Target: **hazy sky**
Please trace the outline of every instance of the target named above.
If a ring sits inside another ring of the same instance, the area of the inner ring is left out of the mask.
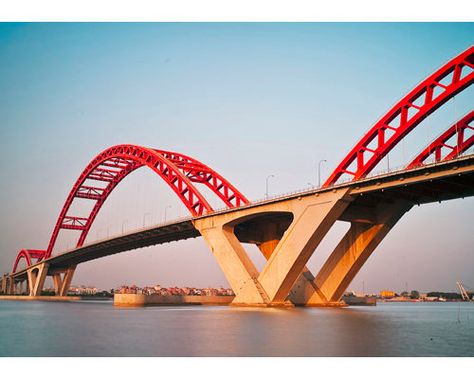
[[[150,24],[0,24],[0,167],[1,173],[0,270],[8,272],[20,248],[45,249],[66,196],[80,172],[97,153],[114,144],[129,143],[184,152],[215,168],[252,200],[264,197],[266,176],[272,174],[269,193],[276,194],[303,188],[317,181],[317,161],[327,159],[320,174],[324,180],[355,143],[394,103],[426,76],[474,43],[474,24],[339,24],[325,23],[303,24],[188,24],[184,23]],[[395,289],[430,289],[455,290],[456,279],[474,288],[473,214],[474,198],[416,207],[402,218],[356,277],[350,288],[360,291],[364,280],[366,290]],[[73,283],[109,288],[123,284],[146,284],[211,286],[228,285],[205,243],[201,238],[122,253],[78,266]],[[168,219],[187,215],[187,211],[160,178],[143,168],[126,178],[107,201],[90,232],[88,241],[162,221],[166,206]],[[473,108],[474,90],[470,87],[428,118],[390,156],[390,167],[403,165],[448,126]],[[338,222],[308,263],[315,272],[348,226]],[[59,251],[73,246],[75,232],[65,232],[57,243]],[[254,247],[248,249],[260,269],[265,261]],[[386,168],[386,160],[377,169]],[[212,205],[222,206],[214,199]]]

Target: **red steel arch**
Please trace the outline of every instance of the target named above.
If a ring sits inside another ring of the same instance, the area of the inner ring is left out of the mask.
[[[36,263],[43,259],[47,251],[43,250],[24,249],[19,252],[14,263],[12,273],[15,273],[17,269],[19,263],[21,259],[25,259],[27,264],[27,267],[31,266],[33,263],[32,259],[36,259]]]
[[[188,176],[192,182],[200,183],[204,184],[216,194],[229,208],[238,207],[245,204],[249,204],[249,202],[242,193],[241,193],[231,184],[219,174],[207,166],[191,157],[181,154],[154,149],[155,151],[162,155],[175,164],[178,168],[188,170]]]
[[[182,154],[132,145],[117,145],[104,150],[89,163],[77,180],[69,194],[60,214],[52,234],[45,257],[50,257],[59,233],[61,229],[77,230],[81,232],[76,247],[82,246],[92,225],[101,207],[114,188],[130,173],[143,166],[147,166],[160,176],[173,190],[188,209],[193,216],[200,216],[207,212],[213,212],[212,207],[192,183],[200,183],[205,185],[213,191],[230,208],[250,203],[245,196],[219,174],[207,166],[196,160]],[[91,200],[96,202],[88,217],[79,217],[67,214],[73,201],[78,198]]]
[[[427,117],[451,98],[466,88],[474,82],[474,45],[465,50],[419,84],[403,98],[370,129],[341,162],[323,185],[325,187],[335,184],[342,175],[349,174],[355,180],[365,177],[381,160],[385,155],[401,141],[404,137]],[[392,135],[387,136],[388,132]]]
[[[474,131],[474,127],[469,125],[474,119],[474,109],[450,127],[442,134],[426,147],[406,168],[409,169],[423,165],[426,160],[433,154],[436,162],[443,160],[447,160],[455,158],[474,145],[474,134],[469,137],[470,138],[465,139],[465,132],[467,128]],[[446,143],[454,136],[456,136],[456,144],[453,146]],[[447,148],[448,152],[444,157],[442,156],[443,148]]]

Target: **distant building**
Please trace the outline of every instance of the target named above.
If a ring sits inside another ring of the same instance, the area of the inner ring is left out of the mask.
[[[96,295],[97,293],[98,292],[96,287],[90,287],[82,286],[78,287],[74,286],[71,286],[68,291],[68,295],[83,295],[81,296],[88,295]]]
[[[160,285],[150,286],[146,286],[142,288],[135,285],[129,286],[123,285],[121,287],[113,291],[114,293],[123,294],[139,294],[150,295],[155,294],[163,296],[235,296],[234,292],[229,288],[225,288],[221,287],[217,289],[215,288],[205,288],[203,289],[191,287],[171,287],[165,288]]]
[[[387,290],[383,290],[381,291],[380,292],[380,297],[387,298],[391,298],[395,297],[396,293],[392,291]]]

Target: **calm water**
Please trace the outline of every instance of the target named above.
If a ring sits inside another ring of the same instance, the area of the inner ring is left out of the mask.
[[[111,302],[86,302],[60,303],[0,301],[0,356],[470,356],[474,356],[474,303],[442,303],[394,304],[382,303],[374,307],[355,307],[340,309],[298,308],[294,309],[248,309],[225,307],[162,307],[131,309],[115,309]]]

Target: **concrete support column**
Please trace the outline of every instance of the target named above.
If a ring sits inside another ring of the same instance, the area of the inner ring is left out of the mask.
[[[236,295],[232,304],[253,305],[263,304],[273,306],[285,305],[289,303],[288,298],[290,291],[301,276],[303,283],[302,298],[306,299],[306,287],[311,287],[309,294],[314,292],[312,276],[307,269],[302,273],[308,260],[327,232],[352,200],[348,195],[348,189],[339,189],[325,192],[314,195],[295,198],[279,203],[265,203],[260,207],[244,209],[234,212],[222,214],[195,220],[194,224],[209,245],[213,253]],[[261,251],[269,260],[260,274],[257,270],[233,231],[235,227],[248,221],[271,213],[292,214],[293,220],[281,238],[273,238],[265,233],[272,233],[271,229],[263,230],[264,236],[258,244]]]
[[[313,283],[314,277],[308,268],[305,266],[301,274],[294,285],[289,294],[289,300],[296,305],[304,305],[308,301],[310,297],[317,289]],[[278,229],[278,225],[274,223],[269,223],[264,226],[263,231],[264,242],[257,244],[259,249],[267,260],[268,261],[280,241],[277,230]]]
[[[236,296],[232,304],[264,304],[268,302],[268,297],[257,281],[258,272],[253,263],[249,258],[245,250],[241,245],[234,233],[233,227],[224,225],[214,218],[196,219],[195,225],[210,247],[212,252]]]
[[[58,296],[61,290],[62,280],[61,273],[54,273],[52,276],[54,289],[56,296]]]
[[[258,279],[268,295],[271,303],[275,305],[283,304],[287,298],[290,291],[302,273],[307,262],[318,245],[334,223],[348,206],[351,200],[347,197],[348,189],[342,189],[322,193],[315,197],[295,199],[291,204],[294,219],[265,266]]]
[[[308,305],[316,305],[323,304],[327,302],[338,302],[347,288],[368,258],[397,222],[412,206],[405,203],[398,203],[378,209],[378,222],[374,224],[358,222],[352,222],[349,230],[331,254],[321,269],[314,281],[320,292],[313,295],[308,302]]]
[[[73,266],[62,272],[57,272],[53,274],[53,280],[55,292],[56,296],[66,296],[71,284],[72,280],[76,267],[77,266]]]
[[[29,296],[40,296],[43,289],[45,280],[48,272],[48,263],[42,263],[31,268],[27,270],[28,280]]]
[[[6,294],[7,292],[7,284],[8,276],[4,274],[1,280],[1,285],[0,290],[2,294]]]
[[[7,288],[7,294],[10,295],[14,295],[15,290],[14,289],[14,285],[15,285],[13,277],[10,276],[8,279]]]

